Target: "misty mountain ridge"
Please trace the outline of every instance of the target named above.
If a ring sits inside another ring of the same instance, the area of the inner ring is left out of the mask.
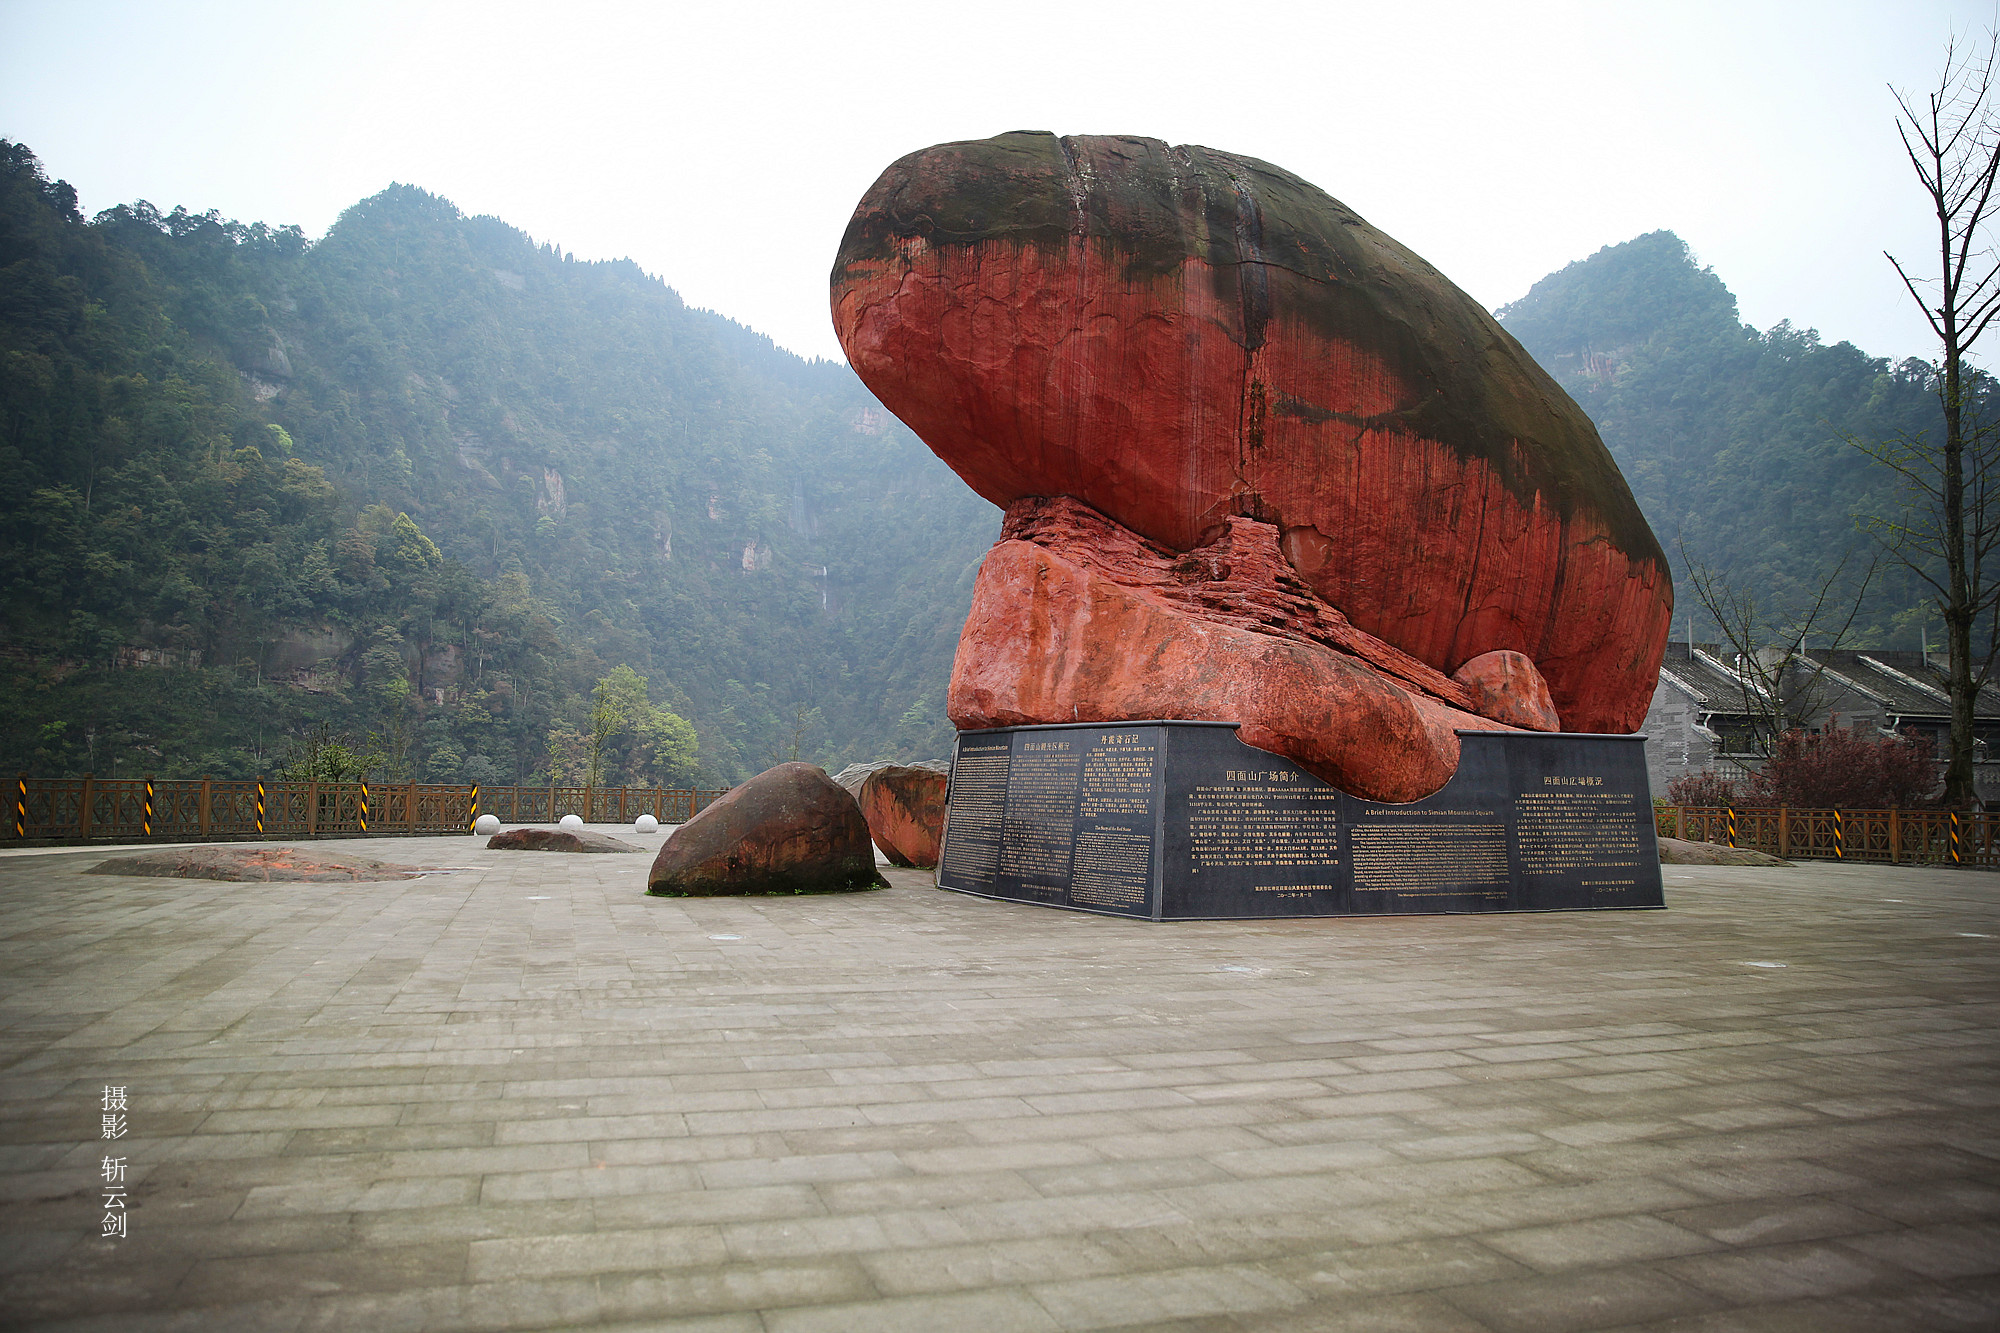
[[[1891,477],[1850,442],[1936,432],[1942,425],[1930,367],[1921,361],[1871,357],[1850,343],[1822,344],[1817,332],[1782,322],[1763,333],[1741,322],[1735,298],[1715,273],[1697,264],[1684,241],[1669,231],[1656,231],[1604,249],[1538,281],[1524,297],[1497,310],[1497,318],[1589,413],[1675,566],[1680,624],[1692,617],[1705,638],[1716,632],[1690,587],[1681,548],[1774,610],[1797,605],[1824,582],[1843,552],[1853,552],[1850,570],[1864,569],[1878,549],[1859,521],[1900,511],[1901,497]],[[1920,580],[1884,561],[1855,624],[1857,645],[1915,647],[1925,616]]]
[[[704,781],[733,781],[793,752],[836,766],[850,758],[935,758],[950,744],[942,688],[978,560],[997,532],[998,516],[878,406],[842,364],[800,359],[738,323],[693,308],[629,261],[584,263],[409,185],[393,187],[347,211],[323,239],[133,204],[85,221],[24,150],[12,150],[0,208],[0,265],[13,298],[0,311],[8,369],[0,394],[15,426],[0,446],[24,483],[0,501],[8,585],[21,591],[0,614],[10,697],[0,741],[34,771],[107,769],[107,750],[168,771],[246,771],[281,759],[286,738],[321,720],[348,734],[404,732],[410,772],[437,780],[547,778],[551,728],[582,728],[590,685],[620,662],[648,677],[652,698],[696,723]],[[436,568],[390,549],[420,549],[391,530],[398,515],[439,553]],[[111,665],[136,660],[176,663],[177,687]]]
[[[1699,267],[1688,246],[1671,231],[1661,230],[1607,247],[1537,281],[1525,296],[1496,310],[1496,316],[1553,374],[1603,373],[1602,359],[1622,360],[1640,346],[1662,334],[1686,342],[1747,329],[1740,320],[1736,298],[1710,268]]]
[[[0,457],[19,483],[0,496],[0,568],[13,595],[0,611],[0,756],[26,772],[270,772],[313,727],[376,741],[387,772],[443,782],[574,778],[593,685],[622,665],[645,677],[651,703],[693,722],[697,758],[619,740],[605,780],[735,781],[794,753],[834,769],[852,760],[941,758],[952,740],[942,701],[956,638],[999,518],[836,362],[802,359],[723,315],[696,309],[629,260],[586,262],[413,186],[397,185],[348,209],[324,237],[134,204],[86,220],[25,149],[5,144],[0,190]],[[1608,248],[1543,280],[1499,317],[1595,417],[1656,531],[1747,577],[1786,580],[1854,536],[1851,521],[1826,522],[1830,501],[1881,485],[1856,452],[1825,437],[1827,420],[1870,429],[1936,413],[1917,376],[1783,325],[1763,335],[1738,323],[1734,297],[1667,232]]]

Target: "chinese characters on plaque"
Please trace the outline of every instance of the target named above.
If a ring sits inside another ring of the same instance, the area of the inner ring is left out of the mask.
[[[1241,744],[1229,723],[1147,722],[1034,726],[961,733],[938,881],[941,887],[993,897],[1154,919],[1311,916],[1658,907],[1663,905],[1642,737],[1508,732],[1462,732],[1460,767],[1446,787],[1424,800],[1393,806],[1348,795],[1277,757]]]

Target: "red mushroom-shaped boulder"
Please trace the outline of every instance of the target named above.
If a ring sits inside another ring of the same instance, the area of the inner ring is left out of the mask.
[[[1444,692],[1390,674],[1395,687],[1474,713],[1469,693],[1448,674],[1489,653],[1508,652],[1507,724],[1548,725],[1540,709],[1513,706],[1542,689],[1565,730],[1631,732],[1645,716],[1672,615],[1672,587],[1661,549],[1588,418],[1490,315],[1428,264],[1308,182],[1256,159],[1148,139],[1019,133],[926,149],[895,162],[865,195],[843,240],[831,280],[834,325],[851,363],[867,385],[978,492],[1003,507],[1070,497],[1171,556],[1197,552],[1230,538],[1232,520],[1265,525],[1284,562],[1271,596],[1311,595],[1355,634],[1441,674]],[[959,685],[992,646],[969,626],[955,671],[954,701],[974,696]],[[990,717],[952,706],[958,726],[994,725]],[[1021,720],[1071,721],[1082,701],[1052,700],[1062,715]],[[1171,718],[1172,691],[1147,701]]]

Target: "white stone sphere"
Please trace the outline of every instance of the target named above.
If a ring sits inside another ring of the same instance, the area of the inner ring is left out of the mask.
[[[635,822],[635,831],[641,833],[652,833],[657,832],[660,826],[658,821],[651,813],[640,815]]]
[[[498,833],[501,828],[501,822],[496,815],[488,813],[477,817],[474,826],[474,832],[481,836],[490,836]]]
[[[572,830],[578,830],[584,828],[584,822],[579,815],[572,813],[563,816],[558,823],[561,828]]]

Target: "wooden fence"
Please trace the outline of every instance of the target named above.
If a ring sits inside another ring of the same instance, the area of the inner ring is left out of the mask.
[[[566,814],[577,813],[588,823],[628,823],[648,812],[666,824],[682,823],[724,793],[718,790],[450,785],[411,783],[345,783],[139,778],[31,778],[24,775],[15,779],[0,840],[40,839],[186,842],[210,839],[342,837],[466,832],[479,814],[494,814],[505,824],[554,823]]]
[[[2000,815],[1922,810],[1877,810],[1851,811],[1757,807],[1723,808],[1661,805],[1655,807],[1659,835],[1750,849],[1788,858],[2000,868]]]
[[[665,824],[683,823],[724,793],[720,790],[294,782],[195,779],[103,778],[15,778],[0,840],[200,841],[210,839],[352,837],[466,832],[478,814],[494,814],[505,824],[550,824],[573,812],[589,823],[628,823],[649,812]],[[1655,806],[1658,834],[1763,851],[1786,858],[2000,867],[2000,815],[1918,810],[1849,811],[1755,807],[1725,807]]]

